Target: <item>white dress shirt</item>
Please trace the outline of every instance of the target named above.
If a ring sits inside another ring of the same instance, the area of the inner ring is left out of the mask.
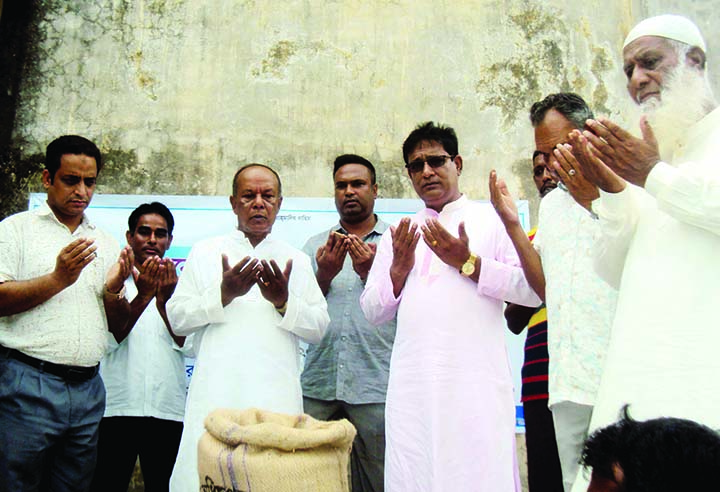
[[[33,357],[58,364],[90,367],[97,365],[105,353],[110,336],[103,301],[104,288],[107,272],[118,259],[120,249],[117,241],[108,234],[91,224],[85,215],[77,230],[71,233],[69,229],[57,219],[46,203],[37,209],[16,214],[0,222],[0,282],[30,280],[50,273],[55,270],[57,256],[63,248],[78,238],[91,238],[95,240],[97,257],[84,268],[75,282],[46,301],[27,311],[13,315],[0,317],[0,345],[18,350]]]

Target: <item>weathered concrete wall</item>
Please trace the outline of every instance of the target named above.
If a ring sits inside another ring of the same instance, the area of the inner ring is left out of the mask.
[[[30,183],[36,183],[38,178],[37,174],[42,168],[42,156],[30,157],[22,149],[22,145],[18,142],[11,144],[15,120],[19,103],[20,89],[25,75],[31,76],[36,59],[34,47],[40,38],[38,26],[39,11],[31,0],[26,3],[16,2],[4,3],[0,0],[0,218],[13,211],[27,208],[27,196],[25,191]]]
[[[627,102],[618,54],[623,36],[647,7],[625,1],[590,0],[581,4],[564,1],[490,0],[442,2],[423,0],[326,1],[148,0],[45,0],[40,2],[42,38],[34,48],[41,60],[24,86],[12,141],[23,156],[37,155],[54,136],[75,131],[98,141],[108,160],[100,179],[102,192],[228,195],[233,171],[241,164],[257,161],[275,166],[282,175],[287,196],[327,196],[332,190],[330,167],[333,156],[346,151],[367,155],[378,167],[382,197],[414,197],[402,167],[401,142],[417,123],[432,119],[456,127],[466,168],[460,185],[473,198],[487,198],[487,173],[497,167],[519,197],[537,198],[529,173],[529,157],[534,146],[526,112],[531,104],[551,91],[576,90],[600,113],[614,115]],[[694,2],[690,8],[700,12],[712,2]]]

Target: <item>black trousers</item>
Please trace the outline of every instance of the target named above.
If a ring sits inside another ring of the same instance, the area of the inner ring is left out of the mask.
[[[547,405],[548,399],[525,401],[523,407],[526,430],[526,440],[528,471],[528,484],[530,492],[563,492],[563,482],[554,429],[552,414]]]
[[[108,417],[101,420],[100,427],[97,464],[91,492],[126,492],[138,457],[139,457],[146,492],[167,492],[169,488],[169,480],[175,463],[183,427],[182,422],[145,417]]]

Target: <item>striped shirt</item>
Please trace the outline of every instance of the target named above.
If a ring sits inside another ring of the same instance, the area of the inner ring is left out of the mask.
[[[548,399],[548,367],[547,326],[547,313],[544,303],[533,315],[528,323],[528,328],[524,351],[525,358],[521,373],[522,381],[521,402],[543,399]]]

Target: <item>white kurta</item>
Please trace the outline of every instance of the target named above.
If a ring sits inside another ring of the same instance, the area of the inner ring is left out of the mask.
[[[513,387],[504,338],[503,300],[525,305],[538,305],[540,300],[527,284],[514,249],[494,210],[462,198],[444,207],[440,214],[430,209],[421,210],[411,219],[420,225],[433,216],[452,234],[457,236],[458,224],[464,220],[470,241],[470,250],[481,258],[480,278],[477,284],[443,262],[420,239],[415,252],[415,264],[398,299],[394,297],[389,272],[393,254],[390,230],[383,235],[360,303],[369,322],[377,324],[392,318],[397,311],[397,331],[391,359],[386,408],[385,492],[450,492],[463,491],[486,492],[512,492],[520,489],[515,452]]]
[[[695,420],[716,429],[720,427],[718,380],[720,373],[720,331],[716,327],[717,310],[720,305],[720,109],[716,109],[690,129],[686,145],[675,154],[673,166],[661,162],[656,165],[648,177],[645,190],[629,187],[619,194],[604,194],[594,207],[601,218],[604,236],[598,245],[596,266],[603,277],[619,286],[619,298],[604,372],[590,429],[602,427],[617,420],[621,407],[629,402],[631,417],[641,420],[663,416],[671,416]],[[582,478],[575,483],[574,491],[584,491],[588,484]]]
[[[291,414],[301,414],[303,410],[300,377],[302,369],[298,343],[300,338],[312,344],[320,341],[329,322],[325,299],[317,284],[308,257],[300,251],[269,236],[254,248],[241,232],[235,231],[228,235],[201,241],[192,248],[173,296],[168,304],[168,316],[177,335],[195,334],[194,346],[197,356],[187,400],[184,428],[177,461],[171,479],[171,491],[197,492],[200,484],[197,469],[197,444],[204,430],[204,418],[217,407],[242,409],[253,407]],[[294,260],[290,276],[287,312],[282,317],[261,294],[257,286],[225,307],[221,305],[222,254],[227,254],[231,267],[246,256],[267,260],[274,259],[283,270],[289,257]]]

